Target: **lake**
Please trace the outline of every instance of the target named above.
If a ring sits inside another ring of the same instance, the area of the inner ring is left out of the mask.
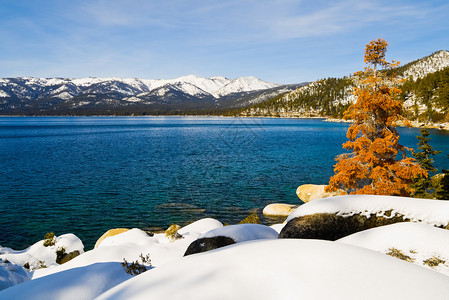
[[[59,235],[72,232],[82,239],[87,249],[91,249],[98,238],[108,229],[122,227],[155,230],[167,228],[172,223],[184,225],[204,217],[212,217],[227,223],[235,223],[269,203],[278,202],[301,204],[295,193],[297,186],[308,183],[326,184],[333,173],[334,157],[343,152],[342,145],[349,124],[325,122],[321,119],[230,118],[214,117],[0,117],[0,245],[18,249],[22,249],[43,238],[46,233],[52,231]],[[435,167],[449,169],[449,133],[445,131],[431,130],[431,145],[442,152],[435,159]],[[418,129],[399,128],[402,144],[416,148]]]

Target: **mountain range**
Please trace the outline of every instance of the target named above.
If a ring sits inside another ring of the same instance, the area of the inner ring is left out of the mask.
[[[97,114],[160,114],[205,113],[216,112],[244,107],[267,100],[282,93],[291,91],[304,84],[282,85],[263,81],[255,77],[241,77],[232,80],[221,76],[205,78],[189,75],[173,79],[162,79],[152,80],[132,78],[83,78],[79,79],[57,78],[36,78],[30,77],[4,78],[0,79],[0,115],[24,115]]]

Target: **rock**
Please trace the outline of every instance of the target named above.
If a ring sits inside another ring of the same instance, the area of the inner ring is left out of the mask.
[[[358,214],[347,216],[343,216],[332,213],[317,213],[293,218],[284,226],[279,235],[279,238],[313,239],[320,239],[333,241],[363,230],[401,222],[408,222],[411,220],[400,214],[392,216],[387,212],[384,217],[376,214],[370,214],[369,216]]]
[[[277,231],[267,226],[258,224],[240,224],[236,225],[231,225],[220,228],[214,229],[203,234],[195,241],[190,244],[185,255],[194,254],[194,253],[203,252],[236,243],[254,240],[265,239],[277,239],[278,235]]]
[[[97,241],[94,247],[95,248],[99,247],[99,246],[104,239],[108,237],[117,235],[124,232],[129,231],[129,229],[125,228],[114,228],[116,229],[111,229],[104,233]]]
[[[187,256],[193,254],[204,252],[226,246],[237,243],[232,238],[224,236],[214,236],[216,237],[205,238],[201,238],[196,240],[189,245],[184,255],[185,256]]]
[[[326,186],[326,185],[305,184],[298,187],[296,193],[299,198],[304,202],[306,202],[317,199],[337,196],[341,195],[345,195],[347,194],[344,190],[340,190],[333,192],[325,192],[324,190]]]
[[[274,203],[266,206],[263,210],[263,215],[270,216],[288,216],[292,211],[298,207],[297,205],[286,204],[280,203]]]
[[[57,263],[59,264],[63,264],[80,255],[80,252],[77,250],[73,251],[72,252],[63,254],[61,258],[56,260]]]

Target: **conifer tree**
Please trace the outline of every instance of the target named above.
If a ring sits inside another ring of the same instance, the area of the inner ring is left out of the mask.
[[[357,99],[346,112],[344,118],[354,120],[347,132],[348,141],[342,147],[352,152],[339,155],[336,159],[337,163],[334,167],[335,175],[331,177],[326,190],[331,192],[341,188],[352,194],[369,194],[409,196],[413,190],[410,186],[415,176],[427,176],[427,172],[412,158],[406,156],[406,148],[399,144],[399,135],[395,128],[395,123],[400,120],[410,127],[408,122],[402,117],[402,104],[397,98],[401,91],[396,87],[399,82],[394,75],[387,75],[387,72],[378,72],[378,68],[389,69],[396,67],[399,63],[394,61],[390,63],[384,59],[388,44],[384,39],[378,39],[366,45],[364,62],[369,65],[365,70],[355,73],[359,83],[353,92]],[[402,158],[398,159],[398,154],[402,154]]]
[[[435,190],[434,196],[436,199],[443,200],[449,200],[449,170],[442,170],[443,175],[444,174],[439,185]],[[448,157],[449,159],[449,154]]]
[[[416,159],[422,168],[428,172],[428,176],[418,176],[414,178],[413,189],[414,187],[414,197],[423,198],[433,198],[432,191],[428,191],[432,188],[431,179],[431,174],[434,174],[437,170],[433,165],[433,160],[432,156],[437,154],[441,152],[433,149],[429,143],[430,140],[429,135],[429,130],[424,128],[420,130],[421,134],[420,136],[417,136],[418,140],[418,151],[413,153],[413,155]]]

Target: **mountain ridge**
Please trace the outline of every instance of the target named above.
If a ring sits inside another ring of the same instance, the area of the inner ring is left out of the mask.
[[[17,114],[36,114],[41,115],[52,114],[132,114],[137,113],[154,114],[171,113],[175,114],[187,112],[222,111],[245,106],[246,96],[258,94],[263,90],[271,91],[273,95],[293,90],[300,85],[282,85],[264,81],[253,76],[231,79],[221,76],[205,78],[194,75],[187,75],[172,79],[148,79],[109,77],[101,78],[94,77],[78,78],[44,78],[30,77],[0,78],[0,114],[12,115]],[[251,98],[251,104],[266,100],[266,95],[259,98]]]

